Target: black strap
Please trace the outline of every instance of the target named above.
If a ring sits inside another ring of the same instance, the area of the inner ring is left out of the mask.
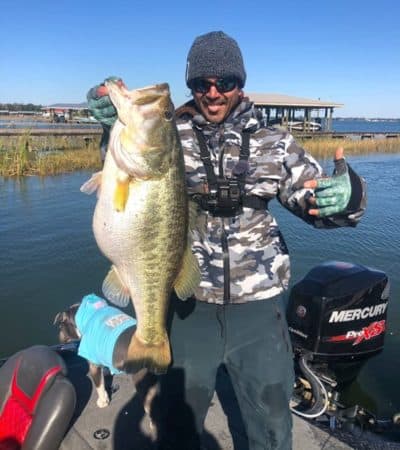
[[[234,175],[238,182],[240,189],[240,200],[243,206],[251,207],[257,209],[266,208],[266,202],[259,197],[253,196],[247,196],[243,194],[247,169],[247,163],[249,156],[249,147],[250,133],[242,133],[242,143],[240,151],[238,164],[242,164],[244,168]],[[204,135],[198,128],[194,127],[200,149],[200,157],[204,165],[210,192],[214,191],[218,193],[218,183],[211,160],[210,153]],[[222,228],[221,238],[224,278],[224,302],[230,302],[230,268],[228,239],[225,230]],[[221,208],[217,211],[208,202],[208,195],[204,194],[193,194],[192,199],[196,201],[203,210],[211,211],[221,217],[231,217],[233,213],[237,214],[242,208],[236,209],[236,206],[233,207]],[[223,149],[219,156],[219,177],[223,180]]]
[[[255,195],[244,195],[242,198],[242,206],[245,207],[254,209],[259,210],[266,210],[268,207],[269,200]],[[205,195],[200,193],[191,194],[191,199],[197,203],[203,210],[208,210],[208,204],[207,199]]]
[[[203,163],[205,170],[209,187],[210,190],[217,189],[217,178],[215,174],[208,147],[204,135],[197,127],[193,127],[199,144],[200,152],[200,157]],[[255,195],[243,195],[242,200],[243,206],[255,209],[265,210],[268,205],[268,200]],[[239,160],[246,163],[248,160],[250,151],[249,150],[250,137],[251,131],[242,131],[242,143],[239,155]],[[208,203],[202,198],[202,194],[194,194],[193,199],[204,209],[208,209],[204,206]],[[246,173],[244,170],[243,172],[236,176],[236,177],[244,188]]]
[[[225,230],[222,227],[221,234],[221,242],[223,254],[222,257],[223,261],[224,283],[224,302],[230,302],[230,264],[229,249],[228,238]]]
[[[249,148],[250,136],[251,132],[249,131],[242,131],[241,136],[242,134],[242,143],[240,152],[239,156],[239,160],[243,161],[247,161],[249,157]]]
[[[203,162],[205,169],[207,177],[208,183],[212,185],[216,184],[216,177],[211,159],[209,150],[203,133],[196,127],[193,127],[199,144],[200,150],[200,157]],[[242,131],[242,144],[240,148],[239,161],[243,161],[247,162],[249,157],[249,153],[250,131]],[[246,174],[245,172],[235,177],[241,180],[245,178]],[[219,174],[222,178],[223,174],[223,171],[221,168]]]
[[[217,179],[215,175],[213,167],[209,150],[203,134],[198,128],[194,127],[194,129],[199,144],[200,152],[200,157],[203,163],[206,173],[207,179],[210,189],[217,188]]]

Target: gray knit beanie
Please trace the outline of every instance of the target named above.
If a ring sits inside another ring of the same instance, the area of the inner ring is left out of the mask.
[[[186,83],[190,89],[190,81],[196,78],[205,77],[218,77],[235,76],[241,83],[242,88],[246,80],[246,74],[240,49],[236,41],[221,31],[214,31],[197,37],[194,41],[189,51],[187,59],[186,76]]]

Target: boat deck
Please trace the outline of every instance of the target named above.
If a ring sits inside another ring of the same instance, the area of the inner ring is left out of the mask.
[[[111,403],[106,408],[98,408],[96,404],[97,395],[90,380],[86,375],[88,367],[86,362],[71,352],[64,352],[63,356],[67,363],[70,378],[78,393],[76,411],[60,450],[155,450],[154,439],[149,420],[141,407],[135,392],[134,384],[128,375],[117,375],[112,378],[107,377],[112,392]],[[218,375],[216,391],[206,421],[202,444],[205,450],[248,450],[247,440],[240,414],[230,382],[225,371],[221,370]],[[400,449],[400,444],[387,442],[370,433],[365,432],[354,435],[340,430],[330,431],[326,423],[315,424],[294,416],[293,450],[313,450],[324,449],[335,450],[358,449]]]

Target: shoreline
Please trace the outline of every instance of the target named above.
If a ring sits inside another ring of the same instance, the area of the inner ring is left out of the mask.
[[[39,175],[38,176],[54,175],[82,170],[99,170],[101,163],[99,146],[103,128],[95,127],[82,127],[65,124],[66,126],[50,129],[31,128],[13,129],[0,129],[0,176],[7,177]],[[353,135],[348,136],[344,133],[313,133],[312,136],[299,133],[293,135],[297,142],[316,159],[321,160],[331,159],[337,147],[343,147],[346,156],[357,155],[365,155],[373,153],[391,153],[395,154],[400,152],[400,133],[396,136],[386,133],[379,133],[379,138],[368,132],[364,138],[358,138]]]

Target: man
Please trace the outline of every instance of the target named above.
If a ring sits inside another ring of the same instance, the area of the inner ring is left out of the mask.
[[[290,277],[288,250],[275,220],[268,210],[268,201],[275,198],[286,208],[305,221],[317,227],[356,226],[365,208],[364,182],[346,165],[342,149],[337,150],[334,176],[322,178],[322,169],[314,159],[298,146],[291,135],[285,131],[262,127],[257,111],[243,94],[246,76],[242,55],[236,41],[219,30],[197,37],[190,49],[187,60],[186,82],[194,98],[177,110],[177,123],[184,152],[189,196],[197,205],[197,221],[193,236],[193,252],[197,256],[202,272],[202,280],[192,300],[185,303],[171,300],[170,331],[173,363],[168,373],[160,378],[161,392],[157,407],[159,421],[162,425],[160,448],[194,450],[200,447],[199,438],[214,390],[217,370],[223,363],[229,375],[238,401],[248,437],[250,450],[273,449],[290,449],[292,423],[289,405],[293,384],[293,362],[285,315],[281,310],[282,299]],[[117,117],[104,88],[96,86],[88,92],[89,105],[94,116],[109,127]]]

